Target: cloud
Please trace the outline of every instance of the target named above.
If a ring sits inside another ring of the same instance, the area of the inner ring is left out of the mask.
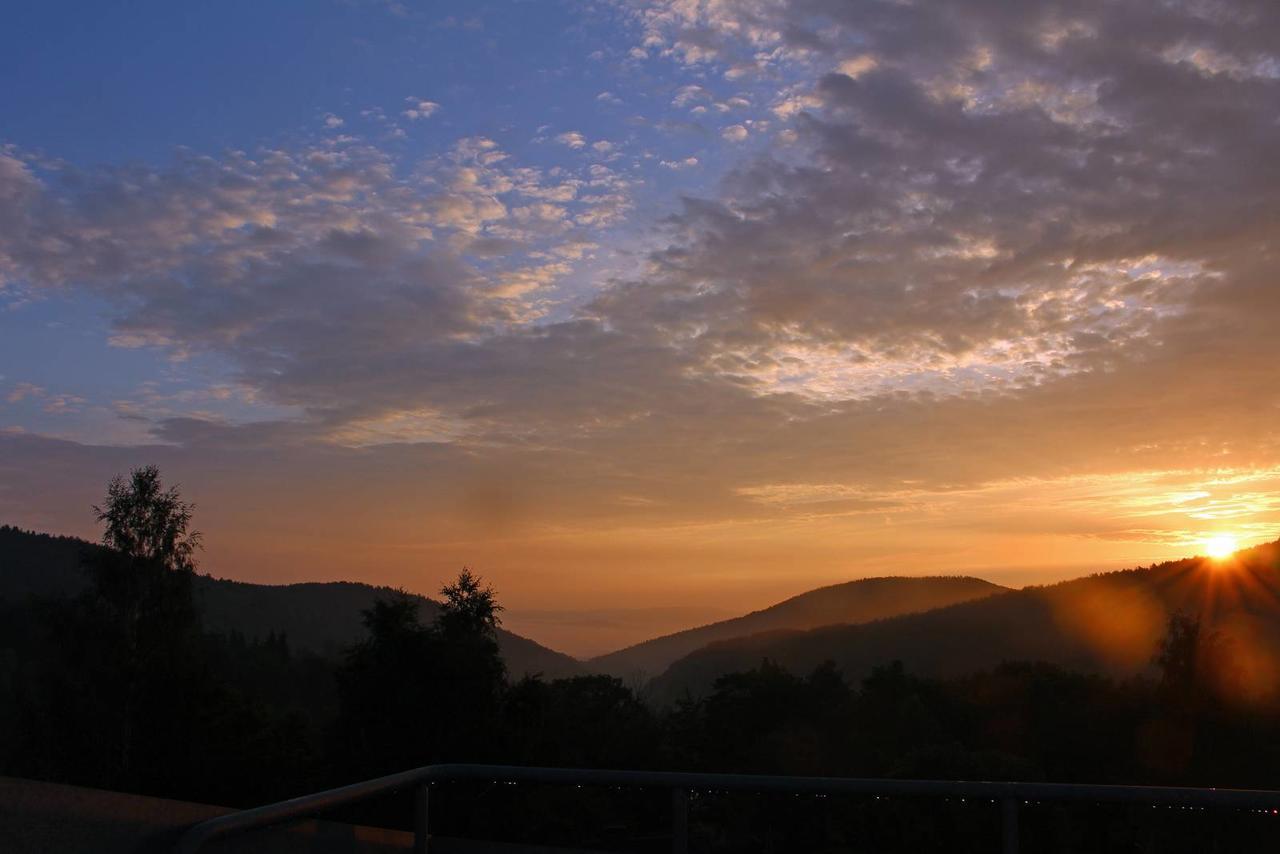
[[[556,141],[574,150],[585,148],[587,144],[585,137],[579,131],[568,131],[560,134],[555,137]]]
[[[11,404],[18,403],[29,397],[40,398],[46,396],[46,391],[43,387],[27,382],[18,383],[7,393],[5,398],[7,402]]]
[[[468,30],[477,31],[485,29],[483,19],[477,16],[461,19],[454,16],[447,16],[436,25],[444,29],[462,28]]]
[[[724,128],[721,132],[722,138],[728,141],[737,143],[746,140],[749,135],[747,128],[741,124],[736,124]]]
[[[913,558],[934,560],[959,532],[984,530],[996,515],[1029,535],[1124,538],[1136,531],[1186,532],[1235,512],[1258,526],[1274,508],[1272,483],[1238,491],[1204,485],[1219,473],[1280,466],[1275,382],[1280,180],[1280,81],[1273,73],[1280,14],[1271,4],[1065,3],[917,5],[749,0],[741,3],[652,4],[638,12],[652,60],[690,64],[698,81],[732,74],[792,143],[782,152],[744,146],[716,187],[672,201],[673,210],[613,268],[600,260],[630,209],[634,174],[598,161],[561,175],[523,165],[488,138],[470,137],[418,167],[364,144],[207,158],[184,154],[171,169],[120,168],[73,175],[10,152],[0,156],[0,273],[7,289],[79,289],[112,306],[119,340],[214,354],[233,367],[234,381],[295,415],[248,425],[208,417],[157,419],[154,434],[184,461],[214,448],[249,456],[287,447],[282,475],[316,463],[373,468],[381,485],[412,498],[416,519],[441,517],[438,543],[476,521],[452,516],[449,491],[491,495],[494,480],[509,484],[518,525],[591,544],[593,525],[638,545],[658,534],[692,553],[732,532],[772,543],[779,561],[796,549],[829,550],[833,567],[906,518]],[[1195,515],[1113,520],[1098,509],[1135,472],[1152,473],[1151,494],[1210,491]],[[683,108],[716,104],[693,82],[674,91]],[[667,170],[699,165],[669,153],[648,162]],[[585,150],[587,137],[568,130],[556,142]],[[760,126],[742,119],[729,138],[745,139]],[[1043,503],[1019,515],[1031,482]],[[1087,502],[1073,476],[1095,477]],[[51,456],[91,452],[39,446]]]
[[[331,113],[326,113],[323,118],[323,122],[326,128],[333,129],[341,127],[345,124],[344,120],[336,115]]]
[[[690,202],[672,230],[691,239],[672,248],[669,285],[690,313],[707,304],[704,345],[720,317],[733,344],[715,357],[728,371],[805,393],[828,386],[836,396],[894,388],[965,391],[1038,382],[1140,356],[1192,312],[1195,294],[1227,293],[1223,256],[1175,250],[1169,235],[1193,231],[1193,208],[1213,199],[1215,230],[1243,241],[1254,229],[1239,218],[1243,191],[1258,202],[1274,191],[1270,178],[1246,192],[1242,175],[1272,175],[1251,133],[1274,134],[1274,126],[1257,120],[1275,101],[1275,89],[1264,78],[1185,72],[1186,61],[1169,62],[1162,44],[1233,39],[1249,42],[1219,53],[1243,57],[1234,68],[1265,68],[1262,42],[1224,21],[1221,32],[1207,34],[1195,16],[1166,10],[1160,33],[1135,56],[1123,14],[1098,11],[1081,21],[1082,11],[1051,3],[1024,17],[967,6],[964,13],[928,24],[910,7],[851,3],[810,17],[797,3],[745,4],[687,17],[684,7],[661,6],[651,19],[669,45],[687,37],[693,24],[712,30],[698,62],[727,61],[739,49],[781,48],[778,62],[822,64],[823,53],[839,72],[797,84],[775,107],[788,138],[808,145],[811,159],[800,167],[759,159],[738,169],[721,199]],[[1255,129],[1241,136],[1178,116],[1178,92],[1184,84],[1208,114],[1214,96],[1235,98],[1230,124]],[[1197,205],[1171,209],[1153,201],[1172,189],[1196,186]],[[1203,173],[1200,158],[1225,145],[1242,157]],[[699,296],[690,301],[684,282],[698,282]],[[735,126],[724,133],[740,141],[748,130]],[[1132,192],[1107,194],[1118,179]],[[769,340],[762,346],[741,344],[755,335]],[[1210,90],[1239,84],[1235,96]],[[913,40],[896,41],[893,32],[912,32]]]
[[[38,402],[41,410],[45,413],[58,415],[76,412],[89,402],[86,399],[77,395],[66,393],[54,393],[41,386],[27,382],[21,382],[14,385],[6,394],[4,399],[9,404],[18,404],[24,401]]]
[[[213,158],[183,154],[169,170],[75,172],[66,167],[44,169],[8,155],[0,162],[0,217],[7,226],[0,238],[0,282],[10,289],[80,289],[117,306],[112,339],[118,346],[160,347],[176,354],[216,352],[236,365],[234,379],[273,404],[311,414],[313,436],[344,435],[341,423],[367,420],[410,403],[400,382],[411,382],[408,373],[355,390],[389,364],[411,373],[433,364],[427,372],[449,383],[449,362],[466,355],[499,330],[511,331],[543,314],[541,302],[584,254],[594,230],[607,227],[629,206],[627,181],[604,167],[584,167],[580,177],[561,169],[556,178],[513,162],[491,139],[461,139],[448,154],[403,174],[386,155],[366,145],[354,144]],[[420,401],[435,394],[429,381],[408,396]],[[331,380],[348,389],[346,400],[332,396]]]
[[[439,111],[441,104],[428,100],[422,99],[415,97],[410,97],[405,100],[409,106],[400,114],[411,121],[429,118]]]
[[[681,87],[677,90],[672,100],[672,106],[680,108],[688,107],[702,101],[710,101],[712,97],[709,91],[701,85],[690,84]]]
[[[838,72],[851,78],[856,79],[877,67],[879,63],[875,56],[868,54],[862,54],[842,61],[837,67]]]

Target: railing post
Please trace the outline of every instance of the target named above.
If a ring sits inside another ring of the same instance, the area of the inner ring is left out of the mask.
[[[688,789],[676,788],[672,790],[672,854],[688,854]]]
[[[414,790],[414,841],[413,848],[414,854],[428,854],[429,846],[429,786],[423,783]]]
[[[1002,802],[1003,854],[1018,854],[1019,844],[1018,810],[1019,808],[1017,799],[1012,797],[1005,797]]]

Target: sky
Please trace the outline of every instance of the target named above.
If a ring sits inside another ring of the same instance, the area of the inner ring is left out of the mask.
[[[495,585],[510,629],[581,655],[765,605],[816,586],[872,575],[977,574],[1002,584],[1029,584],[1193,554],[1215,535],[1248,545],[1280,536],[1280,156],[1280,6],[1269,0],[547,0],[532,1],[316,0],[205,3],[52,1],[11,8],[0,31],[0,522],[94,538],[91,508],[112,475],[152,462],[196,504],[203,572],[265,583],[354,578],[431,594],[466,563]]]

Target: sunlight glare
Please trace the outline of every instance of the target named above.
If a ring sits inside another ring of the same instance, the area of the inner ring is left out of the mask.
[[[1235,537],[1224,535],[1219,535],[1204,540],[1204,547],[1207,554],[1214,559],[1221,559],[1229,556],[1238,549],[1238,543]]]

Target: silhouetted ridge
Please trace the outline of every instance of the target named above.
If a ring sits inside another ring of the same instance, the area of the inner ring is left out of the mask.
[[[590,660],[586,666],[590,669],[630,679],[657,676],[678,659],[710,643],[781,629],[809,629],[827,625],[857,623],[929,609],[991,595],[1007,589],[978,578],[959,576],[935,576],[931,577],[886,577],[862,579],[815,589],[743,616],[663,636]]]
[[[851,679],[859,679],[886,661],[901,661],[909,672],[931,677],[955,677],[996,666],[1005,660],[1042,661],[1077,670],[1123,676],[1147,669],[1171,614],[1180,612],[1203,618],[1208,626],[1221,630],[1240,649],[1247,687],[1258,693],[1275,692],[1280,666],[1280,541],[1239,552],[1233,560],[1221,562],[1196,557],[1147,567],[1100,574],[1047,586],[1030,587],[925,611],[853,625],[832,626],[802,630],[779,630],[711,643],[678,660],[651,684],[652,696],[661,702],[705,693],[719,675],[755,668],[764,658],[795,673],[805,673],[830,660]]]
[[[365,635],[360,613],[393,590],[357,582],[319,582],[282,585],[255,584],[198,575],[194,578],[193,595],[203,614],[206,629],[216,632],[237,631],[249,638],[284,634],[295,648],[333,657]],[[19,602],[30,596],[64,596],[79,592],[85,584],[81,560],[103,548],[78,538],[29,532],[10,526],[0,526],[0,600]],[[499,630],[499,647],[513,679],[528,673],[541,673],[552,679],[581,673],[581,665],[575,659],[507,631]],[[421,596],[420,618],[429,624],[440,611],[437,602]]]

